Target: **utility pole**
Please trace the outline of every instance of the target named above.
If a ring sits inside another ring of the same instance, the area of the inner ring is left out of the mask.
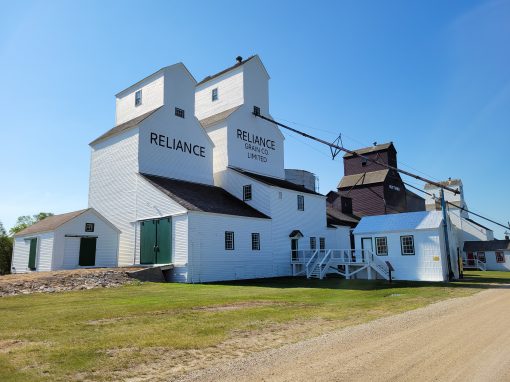
[[[448,226],[447,221],[448,223],[448,217],[446,208],[446,204],[444,196],[444,191],[442,187],[440,190],[440,196],[441,206],[443,218],[443,224],[445,240],[446,253],[447,257],[448,271],[448,277],[450,281],[453,280],[454,276],[451,265],[451,256],[449,243]]]

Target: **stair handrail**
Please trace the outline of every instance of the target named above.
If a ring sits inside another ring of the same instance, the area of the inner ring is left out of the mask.
[[[316,262],[318,260],[314,260],[314,258],[319,255],[318,254],[319,250],[316,249],[313,253],[311,257],[305,265],[306,273],[307,278],[309,278],[311,272],[310,271],[310,264],[314,261]],[[313,266],[312,270],[314,268]]]
[[[368,257],[369,260],[368,263],[373,269],[380,273],[384,276],[389,276],[389,272],[388,265],[377,257],[372,251],[366,250],[371,253]],[[372,265],[374,265],[378,268],[373,268],[375,267]]]
[[[328,267],[330,261],[331,253],[332,250],[330,249],[328,250],[327,250],[324,256],[318,265],[319,269],[319,278],[322,279]],[[324,268],[323,267],[324,263],[327,258],[328,260],[328,262]]]

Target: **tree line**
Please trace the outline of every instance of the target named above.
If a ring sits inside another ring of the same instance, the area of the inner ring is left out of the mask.
[[[16,224],[9,230],[9,235],[7,231],[0,220],[0,275],[2,275],[10,273],[12,259],[13,245],[13,236],[28,227],[50,216],[53,216],[53,213],[41,212],[32,216],[28,215],[18,217]]]

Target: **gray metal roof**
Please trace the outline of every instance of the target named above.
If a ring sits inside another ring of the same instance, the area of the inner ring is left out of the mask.
[[[67,222],[71,220],[89,210],[90,209],[84,209],[63,214],[50,216],[28,227],[14,235],[15,237],[20,236],[24,236],[39,233],[52,231]]]
[[[464,248],[463,248],[465,252],[484,251],[506,251],[510,250],[510,240],[493,240],[489,241],[465,241],[464,244]]]
[[[337,187],[339,189],[357,186],[367,185],[374,184],[383,183],[388,175],[389,171],[388,169],[383,169],[385,170],[381,170],[345,176],[343,177]]]
[[[128,121],[114,127],[94,140],[88,144],[90,145],[94,145],[103,140],[121,133],[136,127],[140,123],[147,118],[159,110],[162,106],[159,107]]]
[[[359,222],[360,218],[354,215],[350,214],[343,213],[343,212],[330,206],[327,206],[327,221],[329,225],[337,225],[355,227]]]
[[[230,215],[269,219],[269,217],[255,209],[246,203],[238,199],[223,189],[219,187],[158,176],[141,173],[141,176],[162,192],[174,200],[189,211],[197,211]]]
[[[300,192],[305,193],[323,196],[323,195],[312,190],[308,189],[301,185],[296,184],[292,182],[282,179],[267,176],[254,173],[241,169],[229,166],[229,168],[239,173],[261,182],[268,185]]]
[[[417,212],[399,213],[386,215],[368,216],[362,218],[354,231],[355,234],[370,233],[397,232],[407,232],[417,230],[441,228],[440,227],[443,220],[441,211],[419,211]]]
[[[380,144],[376,145],[359,149],[353,151],[359,155],[363,155],[372,153],[385,150],[388,149],[393,146],[394,149],[394,147],[392,142],[388,142],[390,143]],[[354,155],[350,153],[346,153],[343,158],[349,158],[354,156]]]
[[[205,118],[199,121],[204,128],[205,128],[223,120],[227,118],[233,113],[241,107],[242,106],[237,106],[232,108]]]

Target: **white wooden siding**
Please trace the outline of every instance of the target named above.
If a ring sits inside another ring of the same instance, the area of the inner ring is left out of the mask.
[[[13,255],[11,268],[14,273],[21,273],[32,272],[28,267],[29,254],[30,250],[30,238],[37,238],[36,261],[36,271],[48,271],[52,270],[53,246],[53,241],[54,237],[53,232],[47,232],[31,235],[15,237],[14,244]]]
[[[164,71],[161,70],[148,77],[139,83],[130,87],[116,95],[116,126],[130,120],[159,107],[163,105],[164,101]],[[138,106],[135,106],[135,92],[142,89],[142,104]]]
[[[243,65],[237,68],[228,72],[223,75],[196,87],[195,94],[195,103],[196,117],[200,120],[221,112],[243,104],[244,100],[243,81]],[[218,88],[218,101],[212,101],[212,89]]]
[[[79,268],[79,261],[80,237],[66,237],[66,235],[84,235],[97,236],[95,267],[116,267],[118,263],[117,259],[118,255],[119,233],[110,225],[92,211],[86,211],[86,212],[57,228],[54,233],[55,237],[54,263],[53,270],[66,269],[74,269]],[[94,232],[85,232],[85,223],[94,223]]]
[[[189,233],[190,245],[188,282],[202,282],[269,277],[275,276],[274,259],[271,246],[272,236],[270,219],[263,219],[204,213],[189,212]],[[225,250],[224,237],[226,231],[233,231],[235,239],[235,250]],[[251,233],[260,233],[260,250],[254,252],[251,248]]]
[[[227,125],[225,120],[213,126],[206,127],[206,131],[209,136],[214,144],[213,155],[213,173],[215,174],[226,169],[228,166],[228,152]]]
[[[138,127],[103,141],[92,147],[91,158],[91,168],[89,186],[89,206],[95,209],[121,231],[119,242],[119,253],[118,262],[120,266],[133,264],[135,253],[135,232],[138,166]]]
[[[186,213],[185,215],[172,216],[172,261],[175,267],[173,271],[171,280],[177,282],[187,282],[188,276],[188,248],[189,244],[188,235],[188,216]]]

